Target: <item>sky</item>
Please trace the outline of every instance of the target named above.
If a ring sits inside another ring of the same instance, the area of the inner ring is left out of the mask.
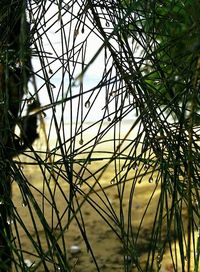
[[[101,80],[102,76],[105,71],[105,66],[108,71],[112,64],[109,60],[109,52],[107,52],[107,62],[105,65],[105,50],[103,49],[92,63],[82,78],[78,77],[80,75],[82,67],[78,62],[82,62],[82,58],[84,54],[85,63],[89,63],[103,43],[102,39],[98,35],[97,31],[91,32],[90,28],[93,28],[92,22],[86,19],[83,32],[83,24],[78,27],[78,22],[77,17],[82,11],[79,1],[66,11],[66,7],[62,9],[62,22],[59,16],[57,6],[53,5],[51,1],[47,1],[47,6],[45,16],[42,12],[42,9],[38,9],[32,16],[33,25],[36,24],[39,31],[35,36],[35,40],[39,51],[43,51],[46,73],[45,77],[49,84],[45,84],[43,72],[41,70],[41,63],[36,56],[32,58],[32,64],[37,75],[36,80],[37,88],[41,104],[46,106],[53,101],[57,101],[63,98],[76,96],[77,94],[82,93],[81,96],[72,99],[73,103],[67,102],[65,105],[65,119],[67,124],[72,118],[74,122],[78,118],[80,123],[87,114],[86,122],[93,122],[101,118],[105,113],[105,101],[112,100],[109,104],[109,113],[114,112],[116,108],[116,103],[115,99],[108,88],[104,87],[93,90]],[[61,106],[56,106],[56,115],[61,117],[63,109]],[[52,117],[52,110],[46,111],[47,119]],[[135,113],[133,112],[126,117],[130,119],[135,118]],[[73,80],[69,83],[69,74],[73,76]],[[116,72],[113,68],[112,75],[114,77]],[[114,88],[114,92],[116,91],[117,85],[113,84]],[[73,65],[73,61],[77,61],[76,66]],[[125,104],[130,103],[130,97]],[[107,24],[106,19],[102,24]],[[79,15],[79,19],[84,20]],[[30,89],[33,87],[30,83]],[[91,95],[90,101],[87,101]],[[120,106],[118,101],[117,107]],[[52,98],[51,102],[49,97]],[[82,45],[82,50],[80,49]]]

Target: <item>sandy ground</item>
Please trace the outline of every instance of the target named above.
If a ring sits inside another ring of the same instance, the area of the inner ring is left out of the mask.
[[[41,169],[37,166],[24,164],[22,170],[29,183],[29,187],[46,220],[55,236],[59,234],[58,220],[55,210],[57,211],[63,227],[63,237],[72,271],[81,272],[91,272],[98,271],[105,272],[140,271],[135,267],[131,265],[131,258],[137,255],[144,272],[148,256],[152,228],[154,223],[154,219],[160,194],[160,190],[158,185],[150,179],[150,174],[146,174],[145,178],[141,180],[138,176],[139,168],[132,169],[123,184],[112,181],[116,165],[110,164],[103,173],[95,172],[103,166],[105,162],[99,161],[93,161],[87,167],[87,171],[80,173],[81,165],[76,165],[74,169],[74,175],[78,181],[77,176],[80,175],[83,182],[77,185],[77,190],[73,200],[74,205],[71,210],[78,210],[75,216],[72,218],[73,213],[66,209],[68,205],[67,203],[70,198],[70,187],[64,176],[57,179],[57,174],[62,172],[60,166],[56,166],[54,174],[56,178],[56,182],[52,179],[48,180],[49,174],[45,167]],[[32,223],[27,203],[24,200],[18,184],[14,181],[13,186],[13,200],[16,210],[34,241],[39,240],[43,249],[47,249],[47,238],[43,227],[40,222],[39,216],[33,211],[33,215],[36,226]],[[36,251],[24,230],[17,223],[22,250],[24,250],[24,257],[36,266],[38,260]],[[168,248],[164,255],[164,259],[160,264],[159,259],[159,251],[154,257],[155,260],[154,271],[174,271],[170,255]],[[49,271],[61,271],[49,262]],[[100,151],[110,148],[107,142],[99,148]],[[39,272],[46,271],[42,265],[35,270]],[[137,249],[131,249],[131,244],[136,240]],[[88,195],[90,185],[95,187],[93,192]],[[43,148],[41,142],[37,142],[35,148]],[[85,235],[89,244],[87,247],[82,235]],[[73,246],[78,246],[76,253],[73,253]],[[47,179],[46,181],[41,171],[47,171],[45,175]],[[94,255],[98,265],[97,269],[92,254]],[[21,161],[28,160],[21,156]],[[122,170],[121,175],[123,176],[126,171]],[[39,237],[37,237],[35,229],[36,227]],[[55,204],[52,204],[52,199],[55,199]],[[59,242],[62,248],[62,238]],[[78,205],[82,205],[79,211]],[[91,255],[90,247],[93,250]],[[177,271],[182,271],[180,267]],[[95,186],[95,177],[97,181]],[[96,156],[98,159],[98,151]],[[145,211],[145,217],[143,217]]]

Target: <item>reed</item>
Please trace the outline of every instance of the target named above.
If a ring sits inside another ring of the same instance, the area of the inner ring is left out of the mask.
[[[78,264],[79,256],[79,248],[73,248],[78,263],[72,261],[69,243],[75,225],[91,259],[91,271],[106,271],[106,264],[102,264],[96,253],[96,245],[89,234],[87,216],[92,211],[111,232],[120,245],[120,271],[199,271],[199,256],[200,252],[199,233],[200,226],[199,213],[199,77],[199,1],[169,1],[163,5],[162,1],[89,1],[12,0],[1,1],[0,8],[0,163],[1,168],[0,237],[0,271],[74,271],[82,265]],[[117,270],[113,265],[108,271]]]

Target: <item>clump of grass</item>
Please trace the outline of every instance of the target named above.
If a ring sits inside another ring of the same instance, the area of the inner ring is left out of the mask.
[[[96,1],[34,1],[17,1],[15,9],[12,1],[1,4],[0,27],[6,24],[10,7],[14,9],[14,22],[20,21],[20,30],[16,39],[19,45],[15,52],[5,38],[8,32],[14,33],[10,23],[0,35],[1,64],[6,67],[4,75],[0,74],[1,112],[7,112],[7,119],[1,119],[1,144],[2,178],[1,189],[4,200],[3,209],[7,212],[0,223],[4,227],[9,225],[7,233],[0,233],[0,245],[3,238],[8,249],[9,267],[11,258],[15,271],[73,271],[69,259],[69,247],[65,235],[75,220],[97,272],[101,270],[100,265],[86,228],[83,208],[87,205],[97,213],[115,234],[122,246],[123,264],[124,271],[150,271],[159,271],[166,255],[170,266],[175,270],[190,271],[192,266],[195,272],[199,270],[199,239],[196,234],[199,230],[199,140],[198,114],[199,62],[198,50],[189,50],[195,46],[196,32],[192,32],[192,43],[188,44],[184,35],[189,35],[188,22],[183,20],[189,11],[195,24],[195,10],[187,3],[170,2],[170,4],[152,3],[152,1],[111,1],[103,3]],[[40,105],[33,114],[41,123],[43,132],[39,133],[43,141],[39,146],[39,141],[29,144],[25,150],[13,158],[5,159],[7,144],[3,142],[4,133],[2,123],[12,134],[12,142],[17,137],[13,131],[31,100],[39,101]],[[19,108],[15,117],[8,104],[11,94],[5,91],[12,87],[18,88],[15,79],[12,85],[8,84],[12,69],[16,70],[19,64],[21,68],[21,85],[24,94],[16,97]],[[136,222],[134,216],[137,212],[137,193],[142,182],[149,184],[149,192],[144,194],[147,198],[142,214]],[[20,206],[11,195],[11,190],[7,185],[7,176],[15,189],[20,194],[22,200]],[[167,25],[162,24],[168,16],[176,25],[182,19],[180,27],[175,38],[170,20]],[[112,204],[107,193],[112,187],[118,202],[117,209]],[[30,172],[33,168],[37,179],[33,185],[30,181]],[[106,183],[102,181],[109,170],[113,177]],[[147,219],[150,213],[154,224],[149,226]],[[22,239],[22,234],[30,248],[25,248]],[[63,200],[62,210],[58,204],[58,198]],[[5,76],[5,90],[1,87]],[[176,47],[180,48],[182,43],[182,51],[177,52]],[[31,66],[27,59],[31,55]]]

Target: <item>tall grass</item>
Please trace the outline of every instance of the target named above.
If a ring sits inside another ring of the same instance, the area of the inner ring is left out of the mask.
[[[1,3],[0,27],[5,27],[9,8],[14,6],[14,21],[20,20],[19,47],[15,52],[5,40],[7,27],[1,34],[1,63],[5,68],[5,90],[1,87],[1,112],[7,112],[7,121],[1,119],[1,131],[4,124],[11,132],[16,125],[25,133],[21,123],[29,105],[34,101],[41,105],[30,113],[38,119],[38,131],[40,138],[12,158],[7,156],[7,147],[1,132],[2,165],[1,186],[7,190],[1,189],[3,209],[8,211],[3,217],[2,226],[9,226],[10,231],[1,234],[9,249],[14,271],[74,271],[69,256],[69,245],[66,237],[70,234],[70,227],[75,221],[97,272],[103,270],[95,253],[95,245],[91,243],[85,222],[84,206],[94,210],[110,228],[122,247],[122,271],[160,271],[166,255],[173,271],[199,271],[199,256],[200,252],[199,233],[200,226],[199,215],[199,129],[198,124],[199,60],[198,51],[195,58],[185,60],[184,67],[182,63],[182,56],[172,54],[171,48],[179,45],[181,37],[171,41],[161,29],[158,34],[157,21],[161,4],[153,4],[148,1],[142,1],[140,6],[137,1],[63,1],[37,0],[17,1]],[[9,91],[17,86],[9,83],[11,79],[11,71],[20,65],[22,69],[23,98],[18,94],[17,100],[20,100],[20,110],[17,117],[10,119],[9,105],[5,106],[11,95]],[[148,191],[142,193],[146,200],[141,214],[136,221],[138,197],[137,192],[143,184],[147,184]],[[118,206],[114,207],[108,195],[110,188],[117,197]],[[178,8],[177,14],[182,14],[187,2]],[[7,182],[12,184],[13,192],[11,197]],[[32,65],[27,64],[27,57],[31,54]],[[175,67],[180,56],[181,67]],[[147,219],[150,215],[153,223],[149,225]],[[104,179],[109,171],[109,181]],[[20,136],[12,135],[12,139]]]

